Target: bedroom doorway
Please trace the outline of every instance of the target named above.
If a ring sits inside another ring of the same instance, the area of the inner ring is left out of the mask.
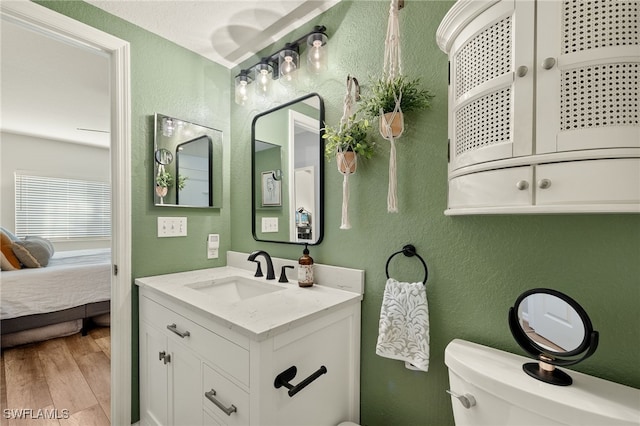
[[[111,275],[110,346],[111,350],[110,371],[110,419],[112,424],[131,425],[131,360],[132,356],[131,333],[131,198],[130,133],[130,94],[129,43],[29,1],[0,2],[0,12],[3,24],[7,22],[21,27],[28,31],[36,32],[68,45],[75,46],[79,49],[90,50],[107,59],[106,63],[108,76],[110,121],[108,130],[111,185]],[[41,69],[42,79],[47,80],[46,69]],[[106,336],[92,336],[96,341]],[[23,82],[23,87],[28,87],[29,82]],[[27,409],[31,407],[17,407]]]

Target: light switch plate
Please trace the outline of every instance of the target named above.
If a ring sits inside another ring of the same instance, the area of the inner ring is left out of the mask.
[[[158,237],[170,237],[187,236],[187,217],[158,217],[158,228],[157,233]]]
[[[263,217],[262,220],[262,232],[265,233],[274,233],[278,232],[278,218],[276,217]]]

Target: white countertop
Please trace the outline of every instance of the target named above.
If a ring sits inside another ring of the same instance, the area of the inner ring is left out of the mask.
[[[318,317],[329,311],[335,311],[346,306],[360,302],[363,298],[362,294],[317,284],[307,288],[300,288],[294,279],[287,283],[278,283],[277,279],[268,281],[264,278],[253,278],[253,272],[240,268],[227,266],[222,267],[139,278],[135,280],[136,285],[168,298],[184,307],[194,309],[225,327],[257,340],[263,340]],[[269,293],[232,303],[222,303],[212,296],[186,286],[189,284],[223,278],[229,276],[240,276],[257,280],[269,286],[280,286],[282,290]]]

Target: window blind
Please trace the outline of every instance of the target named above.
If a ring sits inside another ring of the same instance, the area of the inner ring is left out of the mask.
[[[110,184],[105,182],[38,176],[15,173],[15,210],[16,223],[15,232],[20,237],[31,235],[54,239],[107,238],[111,237],[111,207]]]

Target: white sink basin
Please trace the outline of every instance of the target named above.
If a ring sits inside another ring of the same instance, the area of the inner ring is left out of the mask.
[[[224,303],[233,303],[269,293],[283,290],[285,288],[275,285],[256,281],[245,277],[235,276],[221,278],[192,284],[187,284],[187,287],[213,297],[218,301]]]

